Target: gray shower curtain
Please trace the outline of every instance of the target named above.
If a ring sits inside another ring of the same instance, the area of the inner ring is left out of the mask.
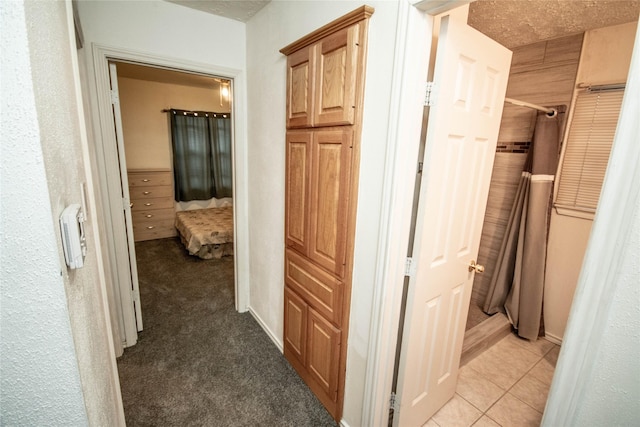
[[[549,217],[554,178],[558,162],[560,114],[550,117],[541,111],[537,116],[533,139],[511,212],[495,270],[490,285],[483,309],[489,314],[504,311],[520,336],[535,341],[539,334],[541,324]]]

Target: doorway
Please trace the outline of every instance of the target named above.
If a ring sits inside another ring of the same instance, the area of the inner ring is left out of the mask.
[[[246,84],[240,71],[211,67],[198,64],[176,61],[171,59],[98,46],[93,47],[93,68],[96,78],[96,97],[98,104],[96,121],[100,124],[96,140],[98,145],[96,152],[102,203],[105,221],[106,234],[113,237],[107,241],[106,259],[107,273],[111,280],[107,291],[114,335],[114,349],[117,356],[122,354],[124,347],[135,344],[137,333],[134,329],[133,340],[126,336],[116,320],[119,319],[117,307],[131,310],[130,304],[122,304],[118,293],[126,295],[131,285],[131,275],[127,245],[127,236],[126,225],[122,214],[118,207],[122,205],[122,179],[115,171],[119,170],[119,158],[113,114],[111,88],[109,78],[109,62],[122,62],[167,70],[183,72],[200,79],[206,77],[233,82],[230,86],[232,99],[230,106],[233,118],[233,142],[231,155],[233,168],[232,183],[234,190],[234,218],[246,217],[247,204],[243,201],[247,194],[246,179],[247,170],[242,161],[236,161],[246,156],[246,131],[244,126],[245,108],[242,95]],[[235,255],[234,290],[235,309],[240,312],[248,311],[248,225],[234,220],[234,251]],[[166,118],[166,114],[159,111],[153,113]]]
[[[228,79],[122,62],[109,63],[113,89],[117,87],[117,103],[114,103],[115,122],[118,138],[118,150],[122,181],[123,197],[129,201],[130,215],[126,217],[131,267],[137,330],[141,332],[143,325],[142,305],[137,276],[140,257],[141,243],[159,239],[180,239],[191,255],[209,259],[215,256],[233,256],[233,214],[231,149],[232,145],[232,82]],[[201,233],[217,231],[223,244],[214,245],[200,240],[196,231],[177,227],[179,218],[196,216],[208,221],[208,229],[203,229]],[[193,243],[187,248],[186,232],[193,233]],[[207,168],[196,175],[195,168]]]

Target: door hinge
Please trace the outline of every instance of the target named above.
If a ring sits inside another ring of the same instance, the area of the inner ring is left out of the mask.
[[[418,169],[417,173],[419,174],[423,172],[423,162],[419,162],[418,165]]]
[[[122,200],[123,206],[123,210],[126,211],[126,210],[131,208],[132,206],[128,198],[124,198],[123,196]]]
[[[426,82],[425,85],[425,93],[424,106],[433,106],[434,104],[434,82]]]
[[[405,276],[409,276],[410,277],[414,275],[416,268],[412,257],[407,257],[405,263]]]
[[[390,406],[390,410],[397,411],[399,410],[399,402],[397,398],[397,396],[395,392],[392,392],[390,396],[390,401],[389,399]]]
[[[119,97],[118,92],[114,91],[115,90],[110,90],[111,103],[114,104],[118,104],[119,102]]]

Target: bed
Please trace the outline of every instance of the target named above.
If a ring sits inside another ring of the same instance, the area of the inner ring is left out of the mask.
[[[181,240],[190,255],[198,256],[203,259],[220,258],[224,256],[233,254],[233,208],[229,205],[224,207],[190,210],[177,212],[175,225],[178,231]]]

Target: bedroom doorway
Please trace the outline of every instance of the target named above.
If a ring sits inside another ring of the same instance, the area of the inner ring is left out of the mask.
[[[173,212],[225,206],[232,212],[229,219],[231,236],[246,235],[234,219],[238,214],[234,201],[236,176],[247,172],[234,167],[235,160],[238,155],[237,140],[243,141],[244,129],[235,125],[242,122],[242,109],[238,121],[232,112],[242,104],[235,101],[235,88],[238,83],[243,87],[243,83],[232,70],[201,69],[198,65],[178,64],[162,58],[154,58],[96,47],[94,53],[100,120],[97,156],[103,200],[106,234],[112,236],[107,242],[108,266],[111,280],[106,281],[116,357],[122,355],[125,348],[136,344],[141,329],[140,302],[136,292],[137,270],[135,247],[138,241],[167,238],[178,239],[174,224]],[[227,133],[230,140],[224,153],[231,173],[226,179],[230,194],[204,201],[174,202],[172,154],[169,111],[172,107],[187,111],[208,111],[225,115]],[[246,312],[246,286],[239,285],[237,269],[232,268],[232,299],[235,311]],[[152,201],[157,210],[150,211],[148,200],[138,204],[144,210],[136,211],[136,198],[150,194],[160,198]],[[109,79],[110,68],[115,68],[117,74],[115,92]],[[134,186],[131,171],[153,174],[138,179]],[[118,131],[115,106],[122,107],[122,121]],[[152,99],[150,108],[141,108],[145,97]],[[229,255],[233,265],[238,266],[237,255]],[[176,93],[182,96],[173,101],[167,97]],[[198,103],[198,99],[208,98],[208,104]],[[154,179],[159,186],[147,187]],[[227,249],[225,255],[238,252]],[[130,144],[131,138],[139,144]],[[144,221],[157,221],[148,225]],[[239,262],[242,267],[248,260]],[[163,89],[158,90],[158,85],[164,85]],[[238,246],[232,242],[228,246]]]

